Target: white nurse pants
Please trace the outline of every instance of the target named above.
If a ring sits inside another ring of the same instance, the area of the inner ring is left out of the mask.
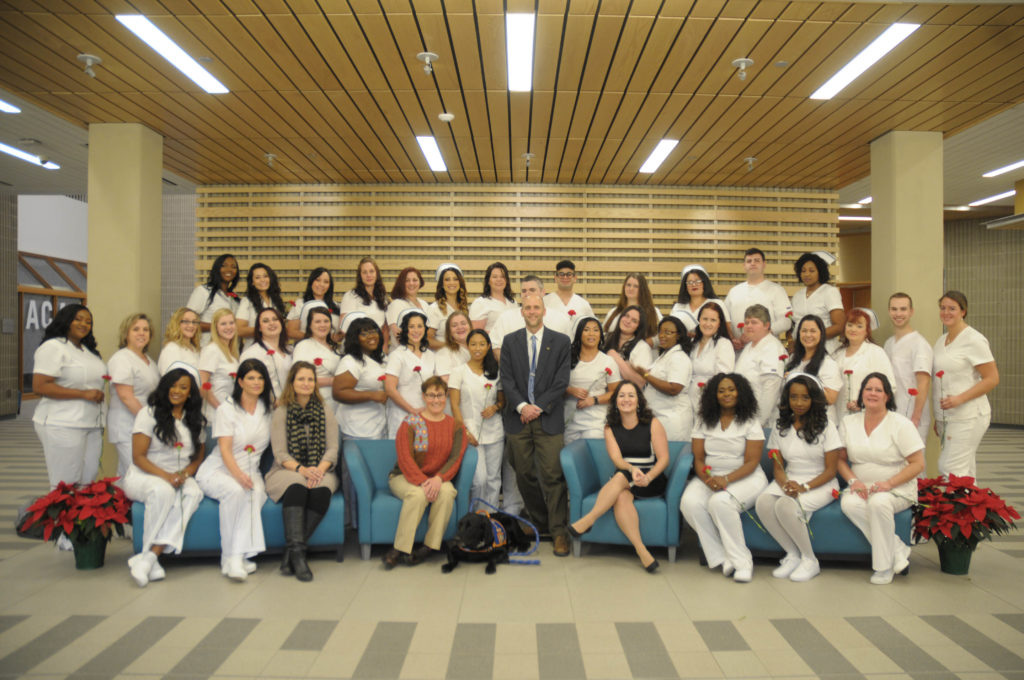
[[[33,423],[36,433],[42,445],[51,489],[55,488],[60,481],[72,484],[94,482],[97,476],[102,448],[102,428],[79,428]]]
[[[873,571],[893,570],[896,554],[908,555],[910,550],[895,533],[895,514],[910,507],[912,503],[891,493],[881,492],[868,495],[866,500],[846,490],[840,498],[841,510],[862,533],[871,545]]]
[[[713,491],[703,481],[696,477],[688,483],[683,493],[680,505],[685,520],[697,533],[708,566],[714,568],[727,561],[737,570],[750,569],[754,566],[752,556],[746,545],[742,527],[741,513],[751,508],[768,483],[762,469],[758,467],[754,472],[744,478],[729,484],[727,490]]]
[[[224,466],[210,465],[210,460],[200,467],[196,480],[204,494],[219,501],[219,518],[222,553],[225,557],[240,555],[252,557],[266,550],[261,515],[261,510],[267,498],[262,475],[258,473],[250,475],[254,485],[253,489],[244,489]]]
[[[991,418],[989,414],[965,420],[948,421],[944,424],[940,421],[938,425],[942,447],[938,463],[939,474],[976,477],[976,453],[981,441],[989,426]]]
[[[145,508],[142,552],[148,551],[153,545],[165,545],[165,553],[181,552],[186,528],[190,520],[203,498],[203,492],[193,478],[186,479],[180,489],[176,489],[163,479],[136,469],[129,472],[124,479],[122,486],[125,493],[131,500],[143,503]]]

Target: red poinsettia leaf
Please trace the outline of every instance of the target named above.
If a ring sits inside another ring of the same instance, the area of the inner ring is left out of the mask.
[[[52,522],[51,523],[47,523],[44,527],[43,537],[45,541],[49,541],[53,533],[55,527]]]

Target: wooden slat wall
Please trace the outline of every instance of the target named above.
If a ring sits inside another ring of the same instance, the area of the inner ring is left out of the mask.
[[[286,293],[300,293],[311,268],[326,265],[335,276],[336,296],[352,287],[356,262],[367,254],[378,260],[389,290],[399,270],[409,265],[421,268],[433,292],[433,271],[440,262],[455,261],[464,269],[472,298],[481,293],[483,272],[496,259],[507,264],[517,288],[520,275],[539,274],[552,291],[554,263],[565,256],[574,260],[581,275],[577,289],[600,311],[610,307],[617,298],[625,272],[640,271],[649,278],[657,305],[666,313],[677,296],[681,267],[693,262],[704,264],[722,295],[743,277],[741,263],[744,250],[755,244],[768,254],[770,276],[792,289],[797,285],[791,265],[802,252],[817,250],[838,251],[837,194],[815,190],[672,187],[528,185],[468,185],[449,186],[389,185],[270,185],[201,187],[197,201],[196,281],[203,281],[214,258],[224,252],[234,253],[244,273],[253,262],[262,261],[274,268]]]

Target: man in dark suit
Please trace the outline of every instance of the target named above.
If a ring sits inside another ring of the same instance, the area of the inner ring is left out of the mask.
[[[547,527],[552,537],[555,556],[565,556],[569,554],[567,488],[560,464],[560,451],[563,445],[564,419],[563,413],[564,395],[570,379],[570,339],[566,336],[543,326],[545,309],[541,295],[524,296],[521,311],[526,326],[505,337],[500,358],[501,384],[505,397],[504,426],[519,490],[530,517],[541,527]]]

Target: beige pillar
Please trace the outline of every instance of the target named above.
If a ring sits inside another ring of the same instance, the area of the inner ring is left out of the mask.
[[[106,360],[117,350],[119,325],[124,317],[136,311],[145,312],[156,324],[149,354],[156,356],[159,349],[160,327],[162,184],[162,136],[139,124],[91,124],[89,130],[88,186],[88,305],[94,316],[94,332],[102,355]],[[109,476],[116,473],[116,452],[106,444],[102,464],[102,474]]]
[[[932,344],[942,332],[938,319],[937,300],[943,291],[943,138],[941,132],[917,132],[893,131],[871,142],[872,227],[871,242],[872,305],[881,322],[877,340],[882,343],[893,332],[887,311],[888,296],[897,290],[909,294],[915,302],[914,326]],[[927,446],[928,472],[935,473],[939,450],[937,440],[932,433]]]

